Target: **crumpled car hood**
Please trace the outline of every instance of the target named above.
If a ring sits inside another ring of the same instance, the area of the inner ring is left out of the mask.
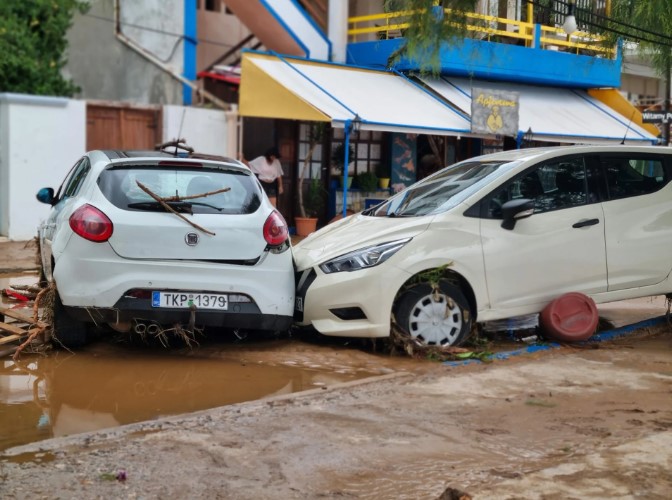
[[[373,245],[416,236],[427,229],[433,217],[429,216],[401,218],[364,216],[358,213],[347,218],[329,225],[312,234],[293,247],[293,254],[296,267],[300,271],[349,252]]]

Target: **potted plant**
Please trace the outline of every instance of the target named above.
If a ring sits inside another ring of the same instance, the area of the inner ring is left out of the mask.
[[[357,185],[364,193],[371,192],[375,192],[378,187],[378,179],[375,173],[371,172],[362,172],[356,176]]]
[[[379,187],[383,189],[388,189],[390,181],[390,168],[389,164],[378,163],[375,167],[375,171],[377,178],[378,176]]]
[[[346,181],[344,178],[345,152],[346,153],[345,143],[340,143],[332,150],[332,158],[331,156],[333,170],[337,173],[342,175],[342,186],[346,186]],[[348,160],[349,164],[353,162],[355,152],[352,144],[349,144],[348,155]],[[347,182],[348,189],[351,185],[353,172],[349,171]]]
[[[324,201],[322,197],[322,191],[319,179],[312,179],[306,195],[304,198],[304,182],[306,175],[310,168],[313,154],[316,148],[321,142],[323,138],[325,127],[323,123],[312,123],[308,132],[309,142],[308,150],[305,156],[299,177],[298,196],[300,217],[295,217],[297,235],[302,236],[306,236],[315,230],[317,225],[317,221],[322,209]]]

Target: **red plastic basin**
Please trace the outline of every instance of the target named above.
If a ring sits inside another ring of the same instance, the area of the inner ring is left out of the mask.
[[[586,340],[594,334],[597,328],[599,316],[595,303],[589,296],[576,292],[571,292],[556,298],[545,307],[540,316],[540,324],[545,335],[550,338],[563,341],[579,341]]]

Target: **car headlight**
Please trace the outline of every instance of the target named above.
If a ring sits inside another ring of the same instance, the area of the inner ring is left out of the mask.
[[[319,266],[322,271],[327,274],[338,272],[350,272],[375,266],[383,263],[409,242],[411,238],[376,245],[357,250],[332,259],[324,263]]]

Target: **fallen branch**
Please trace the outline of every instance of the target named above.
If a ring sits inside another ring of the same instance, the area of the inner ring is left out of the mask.
[[[455,346],[425,345],[404,331],[392,320],[389,341],[393,349],[397,349],[406,353],[408,356],[418,358],[428,358],[443,361],[449,360],[464,359],[467,357],[478,357],[479,359],[486,354],[472,348],[467,348]]]
[[[156,201],[162,205],[167,211],[172,213],[176,215],[183,220],[198,230],[207,234],[214,236],[216,234],[208,230],[191,221],[175,210],[171,207],[160,197],[154,193],[141,183],[140,181],[136,180],[137,185],[145,192],[149,195]]]
[[[15,361],[17,360],[19,355],[25,347],[29,345],[37,336],[45,331],[45,328],[35,328],[28,331],[29,335],[27,339],[20,345],[18,347],[11,358]]]
[[[205,197],[221,193],[230,191],[231,187],[227,187],[217,190],[194,195],[184,196],[173,196],[165,198],[161,198],[162,200],[167,202],[172,201],[181,201],[188,200]]]
[[[33,309],[33,321],[39,326],[43,328],[47,326],[44,324],[40,325],[39,316],[39,308],[41,301],[44,296],[51,288],[48,287],[41,290],[36,296],[34,300]]]

